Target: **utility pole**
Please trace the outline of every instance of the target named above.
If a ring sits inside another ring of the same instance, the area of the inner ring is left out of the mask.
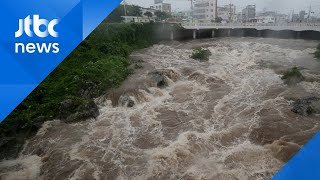
[[[308,15],[307,22],[308,24],[310,21],[311,9],[311,5],[310,3]]]
[[[189,0],[191,3],[191,10],[193,10],[193,0]]]
[[[127,15],[126,2],[127,1],[123,0],[124,8],[125,19],[125,23],[127,23]]]
[[[215,0],[215,20],[217,20],[218,16],[218,0]]]
[[[294,20],[294,8],[292,11],[291,22],[295,21]]]
[[[189,0],[191,3],[191,12],[192,22],[193,24],[194,19],[193,14],[194,16],[193,5],[193,1],[195,0]]]
[[[231,4],[231,0],[230,0],[229,9],[229,24],[231,22],[231,18],[232,10]]]

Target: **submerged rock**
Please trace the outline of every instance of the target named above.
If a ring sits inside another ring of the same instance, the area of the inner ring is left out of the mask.
[[[120,96],[118,104],[121,106],[128,107],[133,107],[135,104],[134,100],[132,100],[132,98],[127,94],[122,95]]]
[[[157,87],[162,88],[167,87],[169,84],[167,78],[168,78],[175,82],[179,79],[179,74],[173,70],[171,69],[167,69],[163,70],[157,70],[153,71],[148,74],[151,78],[151,80],[155,82]]]
[[[155,81],[157,87],[161,88],[165,88],[164,87],[168,86],[168,83],[167,83],[165,75],[163,73],[157,71],[149,73],[150,76],[151,74],[151,78],[154,82]]]
[[[308,116],[314,114],[320,114],[320,98],[316,97],[306,97],[308,98],[303,98],[296,100],[293,104],[293,108],[292,110],[293,112],[303,116]]]
[[[24,141],[24,137],[23,137],[19,135],[11,136],[9,137],[1,135],[0,138],[0,160],[6,159],[10,159],[17,158],[19,154],[20,151],[22,150]]]

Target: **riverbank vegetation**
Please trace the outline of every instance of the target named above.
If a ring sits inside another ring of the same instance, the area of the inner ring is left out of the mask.
[[[43,122],[55,119],[60,119],[68,123],[95,117],[99,114],[97,106],[94,104],[93,99],[106,93],[107,89],[118,87],[133,70],[129,68],[130,66],[129,55],[133,50],[144,48],[149,46],[155,42],[153,34],[153,24],[106,24],[102,24],[84,41],[47,77],[4,121],[0,125],[0,159],[11,157],[15,157],[21,149],[23,144],[26,139],[34,134],[41,126]]]
[[[305,79],[301,72],[300,71],[297,67],[292,67],[294,68],[291,68],[284,72],[284,73],[281,79],[283,80],[285,84],[289,85],[293,85],[298,83],[304,80]]]
[[[320,59],[320,43],[317,47],[317,49],[315,53],[315,58]]]
[[[123,6],[125,5],[120,4],[117,8],[113,10],[113,12],[109,15],[108,16],[105,20],[106,23],[119,23],[123,22],[124,18],[121,16],[126,16],[124,15],[131,16],[142,16],[142,13],[140,9],[141,7],[134,5],[126,5],[126,7]],[[126,8],[126,12],[125,14],[125,10]]]
[[[123,15],[124,16],[133,16],[140,17],[145,16],[149,18],[154,17],[154,18],[157,22],[161,22],[167,19],[172,17],[171,14],[165,12],[159,11],[155,11],[155,13],[154,14],[148,11],[146,13],[142,14],[141,7],[134,5],[126,5],[126,7],[123,6],[125,5],[120,4],[105,20],[106,23],[120,23],[124,21]],[[125,14],[125,10],[126,8],[126,12]]]
[[[208,61],[210,56],[212,55],[210,51],[210,50],[203,48],[196,48],[195,50],[194,48],[192,55],[190,56],[191,58],[202,62],[203,61]]]

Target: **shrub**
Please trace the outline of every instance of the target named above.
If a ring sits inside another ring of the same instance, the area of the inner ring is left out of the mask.
[[[296,84],[304,80],[304,78],[300,71],[297,67],[293,67],[293,68],[287,70],[283,75],[281,79],[283,80],[285,84],[291,85]]]
[[[131,51],[130,47],[128,45],[118,42],[114,42],[112,43],[104,43],[100,45],[99,50],[101,52],[107,55],[120,56],[124,57],[128,57]]]
[[[318,59],[320,59],[320,45],[319,43],[316,49],[316,52],[314,53],[314,57]]]
[[[316,52],[314,54],[315,58],[320,59],[320,44],[318,44]]]
[[[320,50],[318,50],[314,53],[315,57],[315,58],[320,59]]]
[[[208,61],[210,56],[212,55],[210,51],[210,50],[203,48],[196,48],[195,50],[194,48],[192,55],[190,57],[196,60],[203,61]]]
[[[143,48],[154,43],[153,34],[153,26],[150,24],[102,24],[69,55],[24,101],[0,124],[0,159],[17,156],[17,154],[21,149],[25,139],[34,134],[41,126],[42,122],[57,118],[61,119],[65,118],[69,122],[73,122],[91,117],[95,117],[97,112],[92,99],[105,93],[109,88],[117,88],[126,78],[132,71],[129,67],[130,65],[128,57],[133,50]],[[9,151],[9,154],[4,153]]]

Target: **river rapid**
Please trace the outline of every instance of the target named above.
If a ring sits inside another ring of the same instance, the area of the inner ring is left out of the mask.
[[[316,114],[311,116],[302,116],[291,112],[293,99],[311,96],[320,96],[320,63],[314,59],[312,54],[318,42],[314,41],[252,38],[219,38],[178,42],[166,42],[135,52],[131,56],[134,61],[142,60],[142,68],[126,80],[122,86],[108,95],[95,99],[100,109],[100,117],[75,124],[66,124],[58,120],[45,123],[36,136],[29,140],[19,158],[14,160],[0,162],[0,179],[117,179],[121,180],[132,179],[178,179],[189,180],[270,179],[320,128],[319,124],[320,116]],[[306,80],[294,86],[286,86],[281,79],[281,71],[296,66],[301,67]],[[206,47],[213,53],[208,62],[200,62],[189,58],[194,47]],[[150,79],[150,72],[160,72],[165,75],[165,84],[155,85]],[[127,103],[120,104],[115,94],[125,95],[134,102],[134,107],[128,107]]]

